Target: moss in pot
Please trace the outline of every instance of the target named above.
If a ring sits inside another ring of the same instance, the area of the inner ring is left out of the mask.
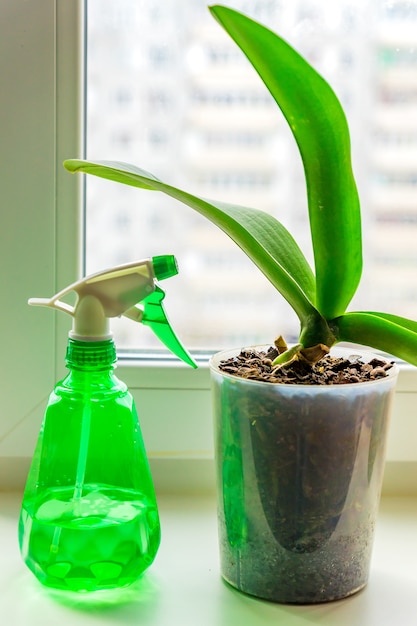
[[[299,380],[276,382],[237,377],[235,372],[220,372],[217,361],[213,370],[219,488],[221,542],[229,546],[222,565],[224,577],[241,590],[280,602],[319,602],[346,596],[366,584],[373,524],[380,491],[389,405],[397,369],[383,363],[370,368],[381,370],[375,380],[345,382],[328,370],[325,386]],[[359,199],[352,170],[349,133],[344,111],[328,83],[289,45],[269,29],[234,10],[221,6],[212,6],[210,11],[247,57],[284,114],[297,143],[305,170],[311,236],[314,255],[314,272],[289,231],[271,215],[255,209],[200,198],[164,182],[134,165],[105,161],[66,160],[65,166],[69,171],[87,173],[132,186],[162,192],[193,208],[218,226],[238,244],[295,310],[301,325],[297,344],[288,349],[283,340],[277,340],[268,368],[277,375],[295,370],[308,372],[324,367],[329,349],[340,341],[365,345],[417,364],[417,322],[391,314],[370,311],[348,312],[348,306],[359,285],[362,269],[361,221]],[[348,547],[354,536],[364,546],[349,558],[357,574],[340,573],[347,553],[331,556],[333,538]],[[259,536],[263,538],[273,562],[262,579],[262,558],[255,569],[254,560],[260,551]],[[241,572],[250,570],[258,572],[256,583],[242,580]],[[298,388],[302,397],[289,407],[289,397],[294,396]],[[367,516],[369,531],[361,530]],[[338,571],[340,584],[332,584]],[[255,522],[257,513],[266,523]],[[337,402],[330,397],[343,398],[337,409]],[[355,516],[359,525],[351,532]],[[325,486],[332,479],[335,484],[330,489]],[[368,559],[366,565],[358,565],[361,559]],[[312,396],[319,396],[317,408]],[[345,419],[349,403],[353,408]],[[286,576],[293,583],[283,585]],[[368,388],[371,399],[364,397]]]

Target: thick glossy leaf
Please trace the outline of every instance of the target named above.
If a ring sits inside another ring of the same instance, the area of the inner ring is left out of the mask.
[[[210,11],[245,54],[262,79],[281,109],[296,139],[303,162],[306,176],[310,223],[315,258],[316,278],[316,305],[321,314],[328,320],[344,313],[359,283],[362,267],[361,230],[359,200],[351,166],[350,141],[347,123],[343,110],[335,94],[327,83],[296,51],[273,32],[236,11],[222,6],[212,6]]]
[[[396,315],[388,313],[376,312],[367,311],[361,313],[374,316],[384,319],[402,327],[411,331],[417,333],[417,321],[406,318]]]
[[[396,356],[417,366],[417,322],[398,316],[375,312],[351,312],[338,318],[332,322],[338,341],[347,341],[369,346]]]
[[[160,191],[178,200],[194,209],[218,226],[237,243],[288,301],[297,313],[303,325],[319,316],[313,306],[315,291],[314,277],[309,265],[298,246],[288,231],[271,215],[254,209],[202,199],[166,184],[156,178],[151,174],[132,165],[123,163],[102,161],[94,162],[79,160],[66,160],[63,165],[71,172],[83,172],[135,187]]]

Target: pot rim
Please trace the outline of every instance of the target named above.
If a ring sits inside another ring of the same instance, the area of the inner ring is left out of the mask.
[[[270,382],[243,378],[223,371],[218,367],[218,363],[222,360],[238,355],[241,351],[246,349],[267,350],[272,344],[256,344],[239,348],[221,350],[211,356],[209,360],[209,367],[212,374],[216,374],[220,376],[236,382],[242,382],[246,384],[293,389],[297,387],[305,389],[334,389],[339,390],[378,385],[389,382],[395,382],[398,376],[399,370],[398,364],[392,359],[392,361],[384,356],[365,349],[352,347],[333,346],[330,351],[331,356],[359,357],[366,362],[376,358],[393,363],[392,367],[387,371],[387,376],[373,380],[350,383],[324,385]]]

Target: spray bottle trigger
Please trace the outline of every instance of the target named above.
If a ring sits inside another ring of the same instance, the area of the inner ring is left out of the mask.
[[[144,324],[148,325],[167,348],[179,358],[194,368],[197,368],[197,365],[181,343],[171,327],[161,301],[165,298],[165,293],[157,284],[154,291],[145,298],[142,302],[144,306],[143,315],[140,321]]]

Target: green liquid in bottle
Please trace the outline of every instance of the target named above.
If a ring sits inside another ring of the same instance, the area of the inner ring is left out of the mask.
[[[124,384],[114,376],[115,349],[112,340],[92,343],[70,340],[67,354],[68,376],[56,385],[50,397],[25,489],[19,524],[19,541],[23,560],[42,584],[58,589],[84,592],[124,587],[136,581],[154,560],[160,543],[160,528],[156,499],[133,398]]]
[[[72,489],[61,489],[51,490],[38,501],[26,502],[21,517],[20,526],[21,550],[26,563],[43,584],[56,588],[77,591],[92,591],[124,586],[133,583],[152,562],[158,548],[160,539],[158,515],[156,508],[146,501],[142,494],[126,490],[118,490],[101,485],[85,485],[81,498],[73,500],[74,493]]]

